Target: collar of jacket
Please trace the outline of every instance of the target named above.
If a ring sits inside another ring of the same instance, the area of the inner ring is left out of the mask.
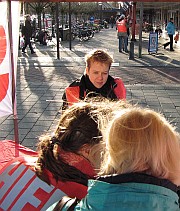
[[[81,93],[84,93],[85,90],[86,94],[90,92],[96,93],[97,94],[101,94],[103,97],[108,98],[112,100],[118,99],[117,98],[117,97],[114,93],[114,89],[115,89],[117,85],[113,77],[109,75],[107,81],[100,89],[95,87],[90,80],[88,76],[88,74],[87,76],[86,74],[82,76],[79,82],[79,86],[80,86]]]
[[[117,97],[114,92],[114,88],[118,85],[115,82],[114,78],[109,75],[107,80],[105,84],[99,89],[95,87],[89,79],[90,78],[86,75],[83,76],[85,77],[82,77],[84,84],[84,88],[83,88],[86,93],[90,97],[94,97],[99,95],[103,97],[107,98],[111,100],[117,100]],[[90,95],[88,94],[91,93]]]
[[[131,173],[116,175],[110,175],[98,177],[97,180],[113,184],[128,183],[132,183],[132,182],[136,183],[140,183],[151,184],[161,186],[169,189],[177,193],[179,190],[179,188],[174,184],[170,181],[166,179],[162,179],[149,175],[143,173],[139,173],[137,172],[135,173]]]
[[[80,85],[86,89],[94,91],[96,91],[96,92],[103,89],[107,86],[110,85],[111,85],[114,89],[115,85],[118,85],[114,82],[114,78],[113,77],[109,75],[107,81],[100,89],[95,87],[90,80],[88,76],[88,74],[87,76],[86,74],[82,76],[79,83],[80,83]]]

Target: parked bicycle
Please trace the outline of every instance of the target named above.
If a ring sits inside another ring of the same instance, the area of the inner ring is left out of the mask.
[[[52,34],[51,36],[48,30],[40,30],[38,27],[35,32],[33,34],[32,39],[33,37],[35,42],[40,42],[40,44],[45,45],[47,45],[47,41],[52,40]]]
[[[69,40],[70,40],[70,36],[72,41],[73,40],[76,38],[78,38],[80,42],[81,41],[87,41],[93,37],[94,35],[94,31],[92,29],[88,28],[73,28],[70,34],[69,32],[66,36],[66,39]]]

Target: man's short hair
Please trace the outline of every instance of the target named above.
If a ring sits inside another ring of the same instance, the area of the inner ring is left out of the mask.
[[[27,18],[30,17],[30,14],[27,14],[23,17]]]
[[[103,63],[109,65],[109,69],[110,68],[113,61],[112,57],[105,51],[103,50],[94,50],[92,51],[85,56],[86,67],[90,68],[90,66],[92,62],[96,62]]]

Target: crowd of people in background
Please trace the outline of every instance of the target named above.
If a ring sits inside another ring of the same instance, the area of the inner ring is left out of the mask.
[[[125,53],[129,53],[128,46],[128,41],[130,37],[131,33],[132,21],[130,15],[121,14],[116,16],[111,15],[110,18],[105,19],[103,20],[99,20],[96,25],[100,25],[98,29],[99,31],[101,27],[108,28],[114,28],[114,25],[117,31],[118,45],[118,49],[120,53],[124,51]],[[22,36],[20,40],[20,44],[22,51],[22,53],[26,53],[26,48],[29,44],[30,51],[31,49],[31,54],[34,54],[35,52],[32,46],[31,42],[31,38],[34,38],[34,41],[38,41],[42,45],[47,45],[47,40],[52,40],[52,36],[51,39],[48,31],[44,29],[40,30],[36,27],[36,19],[31,20],[31,19],[30,15],[26,15],[25,18],[26,18],[25,23],[21,28],[22,28],[22,33],[21,34]],[[179,32],[175,33],[176,29],[174,24],[173,22],[173,18],[170,18],[170,20],[166,25],[165,30],[166,30],[169,37],[169,42],[168,42],[163,45],[163,46],[165,50],[168,45],[170,45],[170,51],[174,51],[173,44],[173,42],[177,43],[179,39]],[[159,24],[154,31],[152,24],[150,24],[146,22],[144,22],[143,26],[143,30],[146,32],[154,32],[158,34],[158,38],[160,38],[161,37],[163,32]],[[82,23],[83,26],[87,28],[89,23],[87,20],[86,22]],[[93,23],[91,20],[90,22],[91,24],[96,22],[93,19]],[[64,38],[63,36],[63,40],[67,40]]]

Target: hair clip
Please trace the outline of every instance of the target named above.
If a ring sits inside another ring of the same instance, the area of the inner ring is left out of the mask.
[[[151,119],[148,124],[146,126],[137,128],[134,128],[123,125],[119,123],[117,124],[124,128],[128,130],[138,131],[139,130],[143,130],[147,128],[151,125],[152,121]]]
[[[91,139],[102,139],[104,137],[101,135],[99,136],[95,136]]]
[[[55,145],[53,144],[59,144],[59,140],[54,136],[52,136],[51,139],[51,144]]]

